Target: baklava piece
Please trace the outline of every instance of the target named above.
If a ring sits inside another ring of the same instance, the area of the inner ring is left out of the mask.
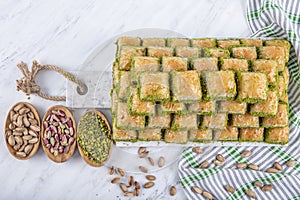
[[[166,40],[162,38],[144,38],[142,41],[142,46],[146,46],[146,47],[150,46],[159,47],[165,47],[166,43]]]
[[[172,122],[171,129],[174,130],[194,130],[198,128],[197,117],[197,115],[195,114],[179,115],[175,114],[173,119]]]
[[[111,97],[112,101],[111,106],[111,111],[112,115],[116,115],[115,114],[117,110],[117,105],[119,101],[118,98],[117,92],[115,89],[111,91]]]
[[[204,50],[204,56],[207,57],[217,57],[215,58],[224,57],[230,57],[230,53],[229,50],[220,48],[211,48],[205,47]]]
[[[133,46],[140,46],[141,44],[141,38],[137,37],[133,37],[123,36],[124,37],[120,37],[117,42],[117,45],[120,46],[124,45]]]
[[[227,100],[223,101],[220,101],[219,104],[219,112],[224,112],[230,114],[245,114],[247,110],[247,103],[245,102],[238,102],[234,100]]]
[[[173,97],[173,101],[176,102],[185,102],[200,101],[202,97],[201,87],[200,80],[200,73],[197,71],[192,70],[190,71],[181,71],[183,72],[173,71],[171,74],[171,86]]]
[[[237,99],[239,102],[256,103],[261,102],[265,102],[267,99],[268,83],[266,74],[258,72],[239,72],[238,75],[238,92]]]
[[[121,103],[119,102],[118,104],[116,118],[117,121],[116,126],[117,128],[127,130],[140,130],[144,129],[145,125],[145,117],[143,116],[132,115],[129,113],[128,112],[128,108],[127,103]]]
[[[214,133],[214,140],[217,141],[237,141],[238,139],[238,128],[237,128],[230,126],[226,126],[226,128],[222,130],[215,130]]]
[[[244,114],[233,114],[232,117],[232,125],[233,127],[244,128],[258,128],[259,126],[259,117],[251,115],[248,113]]]
[[[203,83],[205,90],[205,94],[204,98],[208,101],[213,100],[229,100],[234,99],[234,98],[236,94],[236,88],[235,77],[234,72],[230,71],[208,71],[202,73],[203,77]]]
[[[263,142],[264,140],[264,128],[242,128],[241,127],[240,132],[239,140],[243,142],[247,141],[252,142]]]
[[[148,119],[148,124],[147,128],[154,128],[165,129],[170,127],[171,123],[171,115],[157,115],[153,116],[150,116]]]
[[[207,71],[217,71],[219,70],[218,65],[218,59],[213,57],[205,57],[203,58],[198,58],[192,59],[191,63],[192,69],[196,70],[200,72]]]
[[[279,100],[282,102],[287,103],[288,93],[287,94],[288,90],[288,85],[286,85],[285,81],[283,76],[278,76],[278,85],[277,85]]]
[[[242,71],[248,71],[248,61],[245,59],[229,58],[221,58],[221,69],[224,70]]]
[[[169,56],[173,56],[174,54],[174,49],[169,47],[149,47],[147,48],[148,52],[147,50],[147,55],[151,57],[158,57]]]
[[[123,46],[121,46],[121,48],[119,58],[119,69],[122,70],[127,70],[127,71],[131,69],[131,58],[135,56],[144,56],[146,53],[146,49],[143,47],[124,46]]]
[[[202,48],[207,47],[216,47],[216,39],[208,38],[194,38],[196,39],[192,39],[191,42],[191,46],[194,47],[198,47]]]
[[[252,62],[252,70],[256,72],[262,72],[266,74],[269,85],[273,86],[277,86],[278,72],[278,65],[277,61],[274,60],[258,59]]]
[[[161,129],[143,129],[145,130],[138,131],[138,139],[142,141],[157,141],[162,139],[162,134]]]
[[[206,116],[208,115],[203,116],[203,120],[201,126],[202,127],[212,129],[225,129],[226,125],[227,125],[227,121],[228,117],[226,113],[217,113],[217,114],[210,116]]]
[[[127,100],[127,88],[131,86],[130,76],[130,72],[128,71],[120,71],[119,74],[119,84],[117,88],[118,95],[119,99],[123,100]]]
[[[239,40],[231,39],[227,39],[225,40],[219,40],[218,39],[217,44],[219,48],[227,49],[231,47],[231,46],[235,46],[240,44],[240,41]]]
[[[285,62],[288,62],[289,58],[290,50],[290,43],[286,40],[266,40],[265,43],[266,46],[279,46],[284,48],[285,54]]]
[[[140,74],[139,81],[139,93],[141,101],[169,101],[170,99],[169,77],[169,73],[159,72],[143,72]]]
[[[271,128],[283,127],[288,126],[288,106],[285,104],[279,104],[278,107],[278,112],[276,117],[264,117],[262,121],[262,126],[268,128],[270,127]]]
[[[260,39],[242,39],[240,40],[242,45],[249,46],[259,47],[263,46],[263,41]]]
[[[118,69],[119,67],[118,62],[114,62],[113,65],[112,73],[113,85],[114,89],[116,87],[118,87],[119,81],[119,69]]]
[[[285,64],[285,54],[284,47],[276,46],[265,46],[260,48],[260,58],[267,59],[273,59],[278,61],[278,71],[280,72],[284,70]]]
[[[187,58],[173,57],[163,57],[162,60],[162,70],[163,72],[180,71],[187,71],[188,67],[188,62]]]
[[[266,130],[265,138],[265,142],[275,144],[279,144],[283,145],[288,143],[289,137],[289,127],[283,127],[281,128],[271,128]]]
[[[286,88],[288,88],[289,80],[289,71],[287,67],[284,67],[284,69],[282,73],[283,79],[284,77],[284,82],[286,86]]]
[[[161,115],[169,114],[173,113],[180,114],[185,114],[187,111],[186,107],[184,103],[180,103],[166,102],[161,102],[158,106],[158,113]]]
[[[145,72],[147,71],[152,72],[156,72],[160,71],[160,62],[159,58],[154,57],[150,57],[142,56],[144,57],[138,56],[140,57],[133,57],[132,61],[131,78],[131,82],[133,83],[137,83],[140,72]]]
[[[213,138],[212,137],[212,130],[210,129],[199,129],[195,130],[190,130],[189,133],[189,140],[195,142],[211,142]]]
[[[137,139],[137,131],[133,130],[123,130],[116,127],[116,123],[115,125],[114,123],[112,133],[112,137],[114,141],[126,141],[135,142]]]
[[[257,57],[256,47],[238,46],[240,47],[234,47],[231,49],[232,55],[235,58],[241,58],[250,60],[254,60],[258,58]]]
[[[156,107],[156,106],[155,102],[146,102],[140,101],[137,88],[131,88],[129,94],[130,92],[130,95],[128,99],[128,103],[129,113],[133,115],[143,115],[147,116],[151,115],[155,115]]]
[[[198,102],[192,103],[188,105],[188,109],[190,113],[196,113],[202,115],[212,115],[216,113],[216,102],[214,101],[200,101]]]
[[[258,103],[251,105],[250,114],[253,115],[261,117],[276,117],[278,109],[278,100],[277,91],[273,91],[269,90],[268,92],[268,96],[266,102],[260,103]]]
[[[183,144],[187,143],[188,139],[188,132],[186,131],[176,131],[169,129],[168,128],[165,132],[164,137],[164,141],[168,143],[178,143]]]
[[[174,48],[179,46],[183,46],[186,47],[190,46],[190,42],[189,39],[183,38],[168,38],[167,41],[167,46],[170,47]]]
[[[199,48],[193,47],[176,47],[175,49],[175,53],[177,57],[198,57],[200,53],[200,52]]]

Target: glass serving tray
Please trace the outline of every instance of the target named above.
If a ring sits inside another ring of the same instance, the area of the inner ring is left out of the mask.
[[[93,50],[82,65],[81,70],[72,72],[74,74],[86,84],[88,89],[85,95],[78,94],[77,87],[74,83],[67,81],[67,99],[66,103],[69,108],[78,108],[79,110],[98,109],[104,113],[111,123],[111,119],[110,106],[111,106],[110,93],[112,82],[112,65],[115,59],[116,47],[115,42],[120,36],[147,37],[178,37],[185,38],[186,36],[176,32],[168,30],[145,28],[119,34],[101,44]],[[117,166],[123,163],[125,170],[134,172],[139,169],[130,167],[126,170],[128,159],[140,161],[137,155],[138,147],[143,146],[149,147],[151,153],[151,157],[155,159],[161,156],[167,157],[166,166],[170,165],[177,160],[184,147],[191,146],[205,146],[209,147],[216,146],[277,146],[279,145],[256,142],[217,142],[203,143],[189,142],[186,144],[172,144],[161,141],[152,141],[150,142],[138,141],[133,143],[129,142],[117,142],[113,149],[111,157],[107,165],[113,165]],[[157,170],[157,167],[150,167],[150,170]]]

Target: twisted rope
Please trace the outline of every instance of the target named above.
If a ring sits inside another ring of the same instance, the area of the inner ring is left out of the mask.
[[[50,70],[55,71],[59,73],[69,80],[75,83],[79,86],[79,89],[82,93],[85,89],[85,84],[69,73],[58,67],[54,65],[40,65],[35,59],[32,63],[31,71],[29,71],[27,64],[23,62],[21,62],[16,66],[20,69],[24,76],[20,79],[16,81],[17,87],[17,91],[21,90],[22,91],[27,95],[29,95],[35,93],[39,96],[43,98],[48,100],[59,101],[66,101],[66,96],[51,96],[46,94],[42,92],[40,86],[36,84],[35,79],[35,78],[39,71],[46,70]]]

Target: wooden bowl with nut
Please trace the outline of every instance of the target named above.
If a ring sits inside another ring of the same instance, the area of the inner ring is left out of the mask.
[[[8,113],[6,118],[4,135],[7,147],[10,153],[16,158],[20,160],[25,160],[31,158],[37,151],[39,147],[40,141],[40,117],[37,111],[34,106],[29,103],[23,102],[19,102],[12,106]]]
[[[75,120],[72,114],[66,107],[59,105],[52,107],[48,109],[43,118],[42,123],[41,134],[42,146],[44,151],[49,158],[53,161],[57,163],[61,163],[67,161],[73,154],[75,150],[76,146],[76,139],[77,135],[76,130]]]
[[[108,160],[110,156],[112,147],[111,132],[111,128],[109,123],[107,119],[104,114],[99,111],[95,110],[91,110],[86,112],[80,119],[77,130],[78,130],[77,145],[78,145],[79,153],[86,163],[93,167],[99,167],[104,165]]]

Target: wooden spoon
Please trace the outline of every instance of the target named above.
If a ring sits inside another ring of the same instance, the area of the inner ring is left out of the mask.
[[[73,154],[75,150],[76,146],[76,140],[77,136],[76,129],[75,120],[73,114],[65,107],[61,105],[56,105],[58,106],[54,106],[48,109],[43,118],[42,125],[41,134],[42,146],[44,151],[49,158],[53,161],[57,163],[61,163],[67,161]],[[54,154],[50,152],[50,148],[48,149],[44,141],[45,135],[45,130],[44,123],[49,115],[51,114],[53,110],[61,110],[65,113],[66,117],[69,117],[72,122],[74,142],[73,143],[70,147],[68,152],[66,153],[57,153],[59,154],[55,156]]]
[[[79,143],[77,143],[79,151],[79,152],[81,156],[87,164],[93,167],[98,167],[102,166],[109,160],[112,148],[112,142],[113,144],[112,140],[110,144],[110,149],[107,157],[106,160],[101,163],[97,163],[91,160],[90,159],[89,157],[84,154],[81,147]],[[80,124],[82,117],[89,113],[94,113],[100,117],[105,123],[108,129],[108,133],[110,136],[111,132],[111,128],[109,123],[107,119],[103,113],[99,111],[95,110],[89,110],[91,111],[87,111],[81,118],[78,124],[78,128],[80,125]]]
[[[40,131],[36,131],[38,140],[33,146],[33,147],[30,153],[25,157],[21,157],[16,155],[17,151],[11,146],[8,143],[8,138],[6,134],[10,129],[9,130],[9,126],[11,122],[10,116],[10,112],[17,106],[22,104],[26,107],[29,108],[32,113],[33,113],[34,117],[37,121],[37,126],[40,127],[40,117],[35,107],[29,103],[25,102],[19,102],[12,106],[7,115],[5,125],[4,136],[6,143],[6,145],[10,153],[16,158],[20,160],[25,160],[30,158],[33,156],[34,156],[38,149],[40,144]]]

